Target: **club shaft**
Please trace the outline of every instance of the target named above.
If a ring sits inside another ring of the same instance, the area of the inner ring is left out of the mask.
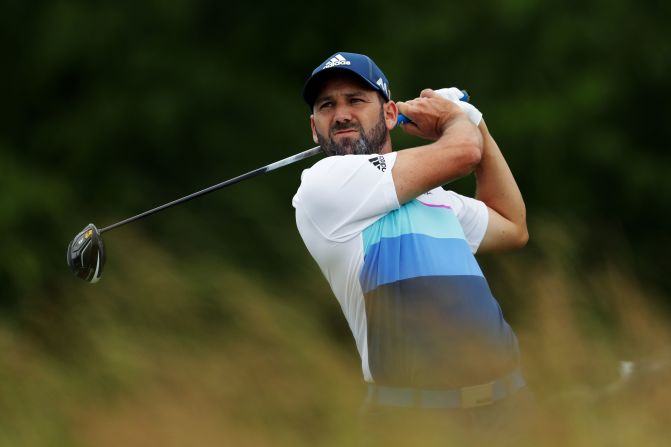
[[[103,233],[154,214],[166,209],[180,204],[212,192],[245,180],[274,170],[321,153],[320,145],[310,149],[254,170],[217,184],[149,210],[101,229],[98,233]]]

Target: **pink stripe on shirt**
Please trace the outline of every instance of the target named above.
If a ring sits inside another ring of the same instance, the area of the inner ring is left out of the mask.
[[[447,205],[437,204],[431,204],[423,202],[419,200],[418,201],[418,202],[426,206],[433,207],[442,208],[451,209],[451,206]]]

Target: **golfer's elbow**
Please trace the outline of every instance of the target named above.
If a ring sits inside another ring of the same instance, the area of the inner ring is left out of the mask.
[[[529,234],[526,222],[523,222],[518,228],[517,236],[514,241],[514,248],[520,248],[525,247],[529,240]]]
[[[499,229],[499,232],[494,232],[486,243],[483,244],[486,251],[506,251],[519,249],[523,247],[528,243],[529,235],[525,225],[510,225],[510,223],[505,227]]]

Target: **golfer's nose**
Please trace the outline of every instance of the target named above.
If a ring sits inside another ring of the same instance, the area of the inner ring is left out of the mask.
[[[336,106],[334,119],[338,122],[348,122],[352,120],[351,107],[346,104],[340,104]]]

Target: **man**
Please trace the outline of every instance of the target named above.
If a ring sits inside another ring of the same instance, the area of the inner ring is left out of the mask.
[[[521,247],[528,240],[524,202],[509,167],[476,108],[446,99],[431,89],[423,90],[420,97],[406,102],[392,102],[387,78],[369,57],[340,51],[319,65],[305,83],[303,95],[312,111],[310,120],[313,138],[329,156],[305,171],[293,201],[299,233],[335,293],[352,331],[361,357],[364,379],[369,383],[368,410],[410,408],[464,415],[469,421],[514,398],[525,385],[519,370],[517,341],[491,292],[472,253]],[[400,112],[412,121],[402,127],[405,132],[433,141],[423,146],[392,152],[390,132],[395,126]],[[440,186],[474,172],[478,189],[475,199],[444,190]]]

